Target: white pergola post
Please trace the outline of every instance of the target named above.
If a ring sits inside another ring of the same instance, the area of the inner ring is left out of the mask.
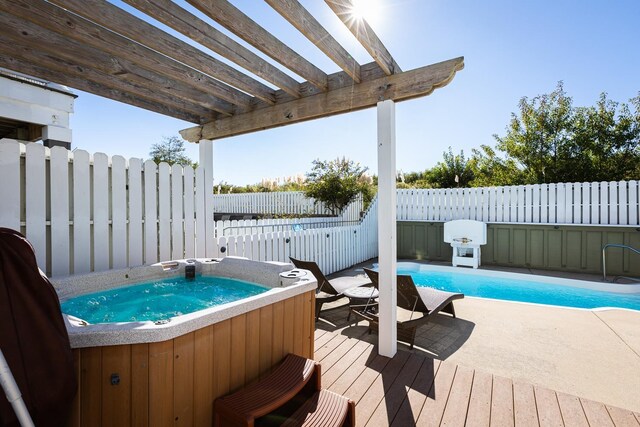
[[[205,184],[204,188],[205,210],[205,252],[207,258],[213,256],[214,250],[214,228],[213,191],[213,141],[204,139],[199,141],[199,164],[204,170],[204,177]]]
[[[397,256],[396,237],[396,147],[395,124],[395,103],[389,99],[377,103],[378,161],[378,203],[379,275],[379,354],[388,357],[393,357],[397,352],[396,293],[397,280],[396,271]]]

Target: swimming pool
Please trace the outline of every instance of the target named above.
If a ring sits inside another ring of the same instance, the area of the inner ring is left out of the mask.
[[[640,310],[640,285],[626,285],[583,281],[531,275],[481,270],[472,270],[408,262],[399,262],[397,268],[398,274],[411,275],[417,286],[427,286],[451,292],[461,292],[469,296],[560,306],[591,309],[602,308],[623,308]]]
[[[91,324],[102,323],[148,321],[158,322],[182,315],[246,298],[265,292],[270,288],[231,278],[200,276],[193,279],[178,277],[150,281],[79,296],[70,299],[61,303],[61,308],[65,313],[82,319]]]

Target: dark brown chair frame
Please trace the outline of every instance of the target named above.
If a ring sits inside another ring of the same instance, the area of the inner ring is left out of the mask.
[[[334,279],[333,282],[325,277],[317,264],[312,261],[306,261],[300,260],[290,257],[290,259],[296,268],[308,270],[314,275],[318,283],[316,292],[315,305],[315,313],[316,321],[318,320],[323,304],[339,300],[344,297],[343,292],[347,289],[357,286],[370,285],[369,280],[359,280],[355,277],[353,281],[347,281],[343,283],[338,283],[338,280]]]
[[[450,314],[456,318],[453,300],[465,298],[463,294],[446,292],[427,287],[417,287],[410,275],[397,275],[397,306],[411,312],[409,320],[398,321],[398,331],[397,336],[399,341],[407,342],[413,349],[417,328],[431,320],[434,315],[442,311]],[[370,333],[378,330],[379,319],[376,313],[378,302],[369,301],[366,305],[351,306],[351,312],[359,318],[368,321]],[[378,272],[365,268],[364,270],[371,280],[375,287],[379,289],[379,277]],[[422,313],[421,317],[413,319],[414,313]]]

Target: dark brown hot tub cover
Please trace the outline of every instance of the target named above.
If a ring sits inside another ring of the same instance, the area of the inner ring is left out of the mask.
[[[63,321],[58,297],[47,277],[38,269],[33,248],[21,234],[11,229],[0,228],[0,346],[21,392],[26,405],[36,426],[57,426],[65,424],[76,390],[76,382],[72,354],[66,329]],[[3,426],[18,426],[18,420],[0,387],[0,420]]]

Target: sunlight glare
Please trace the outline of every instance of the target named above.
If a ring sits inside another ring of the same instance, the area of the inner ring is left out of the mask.
[[[381,9],[380,0],[351,0],[353,7],[352,12],[351,12],[355,20],[365,20],[370,23],[375,22],[379,18]]]

